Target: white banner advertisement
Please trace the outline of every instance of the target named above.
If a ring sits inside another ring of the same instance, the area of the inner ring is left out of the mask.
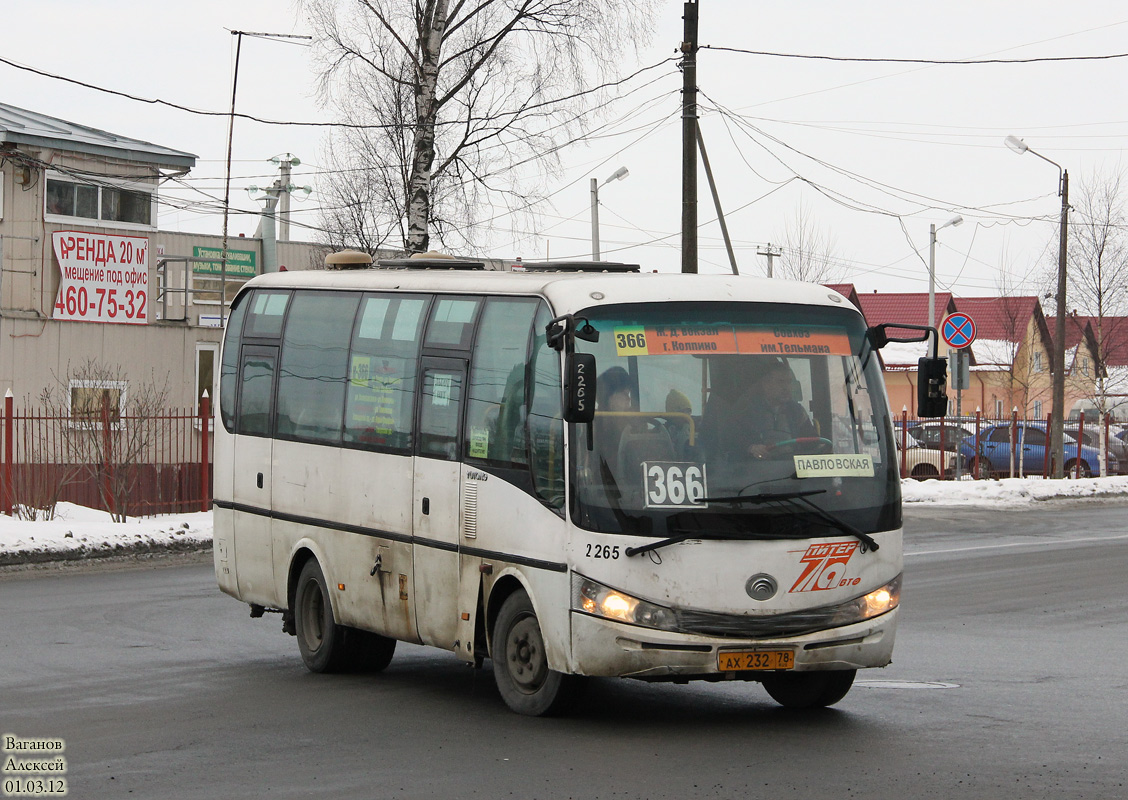
[[[61,278],[52,319],[110,323],[145,324],[148,320],[148,238],[101,234],[79,231],[60,231],[53,234],[54,251],[60,267]]]

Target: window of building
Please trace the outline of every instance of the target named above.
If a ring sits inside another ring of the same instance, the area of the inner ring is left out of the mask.
[[[72,425],[100,429],[104,421],[108,421],[113,428],[120,426],[126,400],[127,382],[121,381],[97,381],[73,379],[69,383],[69,395],[68,412]]]
[[[1044,371],[1043,364],[1043,355],[1040,351],[1033,354],[1033,372],[1039,373]]]
[[[486,461],[501,467],[524,467],[527,463],[525,439],[525,378],[530,329],[537,309],[536,299],[492,299],[487,303],[474,349],[474,364],[470,379],[467,415],[466,452],[468,458]]]
[[[215,374],[218,361],[218,344],[212,343],[196,343],[195,382],[196,412],[198,417],[203,396],[206,391],[211,407],[214,408],[215,394]]]
[[[154,228],[156,187],[141,183],[111,184],[104,182],[96,183],[85,183],[69,177],[49,173],[46,181],[45,204],[45,220],[50,221],[64,221],[75,218],[84,220],[101,222],[109,226],[121,227]]]
[[[1035,400],[1033,406],[1034,419],[1041,419],[1043,415],[1043,402],[1039,400]]]
[[[277,413],[277,435],[282,438],[291,438],[336,445],[341,442],[351,334],[360,298],[359,293],[323,292],[299,292],[295,294],[285,327],[279,369]]]

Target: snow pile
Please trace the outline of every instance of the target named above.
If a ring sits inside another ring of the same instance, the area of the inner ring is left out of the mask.
[[[131,519],[124,523],[113,523],[108,513],[61,502],[56,519],[48,521],[27,521],[0,515],[0,566],[33,562],[85,559],[116,555],[208,549],[211,545],[213,526],[211,513],[190,513]],[[972,481],[902,481],[903,497],[905,504],[933,504],[1011,507],[1055,499],[1108,498],[1128,499],[1128,476],[1055,481],[1037,478]]]
[[[953,505],[970,505],[1000,507],[1005,506],[1012,507],[1038,501],[1090,498],[1128,498],[1128,475],[1104,478],[1052,480],[1039,478],[1010,478],[998,480],[928,481],[921,482],[906,480],[902,482],[903,501],[907,504],[931,503]]]
[[[123,523],[113,523],[108,513],[68,503],[59,503],[53,520],[28,521],[0,515],[0,565],[53,560],[72,560],[111,555],[190,550],[209,547],[212,540],[212,513],[202,512],[129,519]]]

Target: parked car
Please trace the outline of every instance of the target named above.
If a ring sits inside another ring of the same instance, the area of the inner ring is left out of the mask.
[[[975,438],[975,424],[971,422],[965,422],[946,420],[923,420],[921,421],[910,421],[908,425],[908,433],[922,446],[933,449],[956,450],[968,437]]]
[[[1087,425],[1080,429],[1076,424],[1067,422],[1062,430],[1076,440],[1080,434],[1083,439],[1083,444],[1096,450],[1100,450],[1100,441],[1102,437],[1102,431],[1096,424]],[[1128,468],[1128,442],[1119,439],[1110,432],[1107,448],[1110,455],[1114,455],[1119,463],[1120,469]],[[1111,461],[1108,469],[1109,474],[1119,474],[1119,471],[1113,472]]]
[[[961,454],[953,450],[942,453],[937,449],[926,448],[914,443],[910,436],[910,446],[904,450],[905,474],[909,477],[918,480],[935,479],[940,477],[942,473],[947,477],[954,477],[958,463],[962,472],[966,473],[964,458]],[[900,438],[896,439],[898,463],[901,463],[902,452]],[[943,468],[941,460],[943,456]]]
[[[1010,476],[1011,423],[1003,422],[980,427],[980,455],[974,452],[974,438],[966,439],[960,449],[964,457],[975,464],[980,475]],[[1015,474],[1036,475],[1047,473],[1047,456],[1049,449],[1049,436],[1045,424],[1020,422],[1016,425],[1018,445],[1015,450]],[[1064,467],[1068,473],[1075,473],[1082,477],[1091,477],[1095,472],[1099,474],[1099,450],[1083,445],[1079,446],[1074,437],[1064,434]],[[1108,459],[1109,473],[1118,473],[1120,466],[1116,456],[1109,452]]]

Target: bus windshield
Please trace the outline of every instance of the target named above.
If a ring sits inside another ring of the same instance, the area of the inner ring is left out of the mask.
[[[576,340],[576,351],[595,354],[598,371],[595,421],[571,426],[572,514],[576,523],[587,530],[654,536],[781,538],[834,535],[817,530],[839,522],[867,533],[900,527],[900,486],[888,408],[878,359],[869,347],[862,318],[850,309],[804,305],[729,303],[656,303],[602,306],[578,313],[600,332],[598,342]]]

